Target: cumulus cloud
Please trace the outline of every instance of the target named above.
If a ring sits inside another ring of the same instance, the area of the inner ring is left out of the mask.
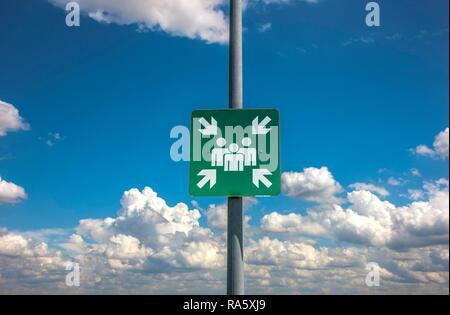
[[[225,263],[224,251],[226,247],[223,238],[215,236],[211,230],[199,226],[200,214],[198,210],[190,210],[183,202],[171,207],[149,187],[141,191],[134,189],[125,192],[121,200],[122,207],[116,217],[101,219],[89,219],[81,220],[73,235],[66,241],[56,245],[67,255],[49,249],[48,244],[28,238],[24,235],[40,235],[40,233],[11,233],[5,230],[0,230],[0,274],[4,271],[6,275],[12,275],[12,270],[16,272],[17,259],[27,257],[27,266],[20,272],[29,273],[29,281],[36,281],[34,275],[40,276],[41,272],[37,266],[41,264],[42,268],[60,268],[54,275],[57,282],[44,282],[57,292],[64,289],[64,262],[73,261],[80,264],[83,272],[82,278],[83,290],[90,290],[114,279],[120,282],[121,277],[133,278],[135,274],[154,275],[150,277],[154,286],[153,290],[157,290],[159,283],[171,284],[173,290],[173,283],[182,273],[187,285],[192,274],[197,273],[197,282],[212,270],[224,269]],[[121,284],[108,282],[110,289],[120,288]],[[23,285],[18,285],[20,292],[26,292]],[[7,277],[6,281],[13,282],[15,278]],[[48,265],[44,263],[44,258],[48,260]]]
[[[416,147],[413,151],[418,155],[432,157],[439,157],[444,159],[449,157],[449,128],[447,128],[436,136],[433,144],[433,148],[423,144]]]
[[[1,281],[0,290],[0,294],[11,294],[11,292],[24,293],[30,288],[30,292],[42,292],[42,287],[36,289],[36,284],[40,284],[43,286],[48,283],[55,284],[55,280],[60,278],[61,273],[65,268],[67,262],[60,252],[51,250],[47,244],[43,242],[38,242],[19,234],[0,229],[0,274]],[[63,278],[60,282],[63,283]]]
[[[155,30],[161,30],[175,36],[180,36],[195,39],[200,39],[212,43],[225,43],[228,39],[228,26],[227,19],[223,11],[224,0],[173,0],[169,1],[163,0],[129,0],[125,1],[101,0],[78,0],[81,10],[91,18],[99,22],[108,23],[115,23],[121,25],[130,25],[134,24],[138,25],[140,29]],[[52,3],[63,8],[70,1],[66,0],[48,0]]]
[[[227,229],[227,205],[225,204],[217,205],[213,204],[208,208],[206,213],[208,225],[210,227],[224,231]]]
[[[18,109],[11,104],[4,102],[0,100],[0,137],[5,135],[10,132],[21,130],[28,130],[30,127],[24,120],[20,115]]]
[[[245,250],[246,264],[246,288],[251,294],[288,293],[329,293],[372,293],[364,282],[367,273],[365,265],[373,260],[380,264],[384,293],[397,293],[405,289],[404,282],[415,285],[408,287],[408,292],[425,293],[445,293],[448,289],[448,245],[441,242],[422,242],[431,236],[441,237],[446,229],[440,209],[448,205],[448,180],[425,183],[423,188],[429,199],[426,204],[413,204],[404,209],[380,200],[368,191],[356,191],[348,195],[350,205],[346,208],[339,205],[322,204],[310,210],[308,215],[291,214],[284,216],[275,212],[262,218],[262,234],[247,235]],[[200,213],[181,202],[171,207],[150,188],[140,191],[133,188],[122,195],[120,212],[112,218],[81,220],[73,235],[65,242],[49,245],[41,240],[40,232],[17,233],[0,228],[0,272],[2,284],[0,292],[31,293],[115,293],[119,294],[148,293],[161,294],[186,293],[223,293],[225,285],[225,238],[200,225]],[[331,236],[338,240],[358,244],[373,244],[369,247],[333,246],[318,246],[314,241],[294,236],[284,239],[263,234],[265,230],[271,233],[283,232],[295,233],[301,230],[302,234],[323,238]],[[69,288],[65,285],[66,267],[68,261],[81,264],[81,288]],[[435,245],[417,249],[408,239],[421,239],[421,245]],[[410,243],[397,247],[391,245],[393,240],[404,242],[406,238]],[[224,224],[218,219],[218,228]],[[447,213],[447,237],[448,241],[448,217]],[[208,219],[213,226],[213,217]]]
[[[125,235],[119,234],[111,237],[110,240],[110,246],[107,247],[105,252],[106,256],[110,258],[123,259],[134,259],[145,258],[153,253],[152,249],[146,247],[141,245],[140,241],[136,237]]]
[[[312,236],[323,236],[327,235],[327,231],[321,223],[315,222],[309,217],[304,217],[300,215],[295,213],[291,213],[287,215],[282,215],[276,212],[263,216],[261,220],[261,229],[264,231],[274,233],[295,233],[307,235]]]
[[[445,130],[441,132],[437,135],[433,145],[435,150],[440,157],[443,158],[448,158],[449,156],[449,128],[446,128]]]
[[[405,206],[397,206],[387,201],[380,200],[375,194],[385,197],[389,195],[388,191],[381,187],[364,183],[356,183],[349,186],[356,190],[348,193],[346,201],[350,205],[344,206],[337,202],[335,196],[341,189],[340,185],[334,180],[333,176],[326,168],[318,169],[310,168],[301,173],[284,173],[282,179],[284,191],[288,196],[319,202],[320,205],[309,209],[306,215],[293,213],[285,215],[274,212],[261,218],[261,229],[266,232],[273,233],[287,233],[314,236],[326,236],[340,242],[396,249],[448,244],[449,221],[448,216],[448,180],[443,179],[433,182],[425,182],[423,192],[419,193],[411,191],[411,196],[415,201]],[[322,200],[333,200],[326,203]]]
[[[3,255],[13,257],[45,257],[50,253],[48,247],[46,243],[33,243],[28,239],[21,235],[7,232],[0,236],[0,255]]]
[[[282,173],[281,182],[283,193],[288,196],[310,201],[321,203],[332,203],[337,201],[339,199],[335,196],[342,191],[342,187],[334,178],[330,171],[325,167],[319,168],[307,168],[302,172],[292,172]]]
[[[436,152],[432,149],[425,145],[420,145],[416,147],[415,152],[416,154],[424,156],[435,156]]]
[[[77,234],[72,238],[70,242],[64,245],[67,249],[88,251],[107,258],[109,264],[112,268],[125,269],[131,268],[155,272],[166,270],[188,270],[194,268],[213,268],[223,264],[223,253],[217,242],[219,241],[210,230],[200,227],[199,220],[201,216],[198,210],[189,210],[187,204],[181,203],[171,207],[151,189],[147,187],[142,191],[135,189],[125,192],[121,200],[122,208],[117,217],[100,220],[96,219],[81,220],[79,225],[76,229]]]
[[[262,229],[269,232],[297,233],[313,235],[328,235],[337,241],[379,247],[388,247],[394,249],[409,248],[448,244],[449,220],[448,203],[449,197],[448,180],[442,179],[435,182],[425,183],[424,188],[428,201],[416,201],[406,206],[397,206],[387,201],[383,201],[369,191],[365,190],[354,191],[347,194],[347,199],[350,204],[347,208],[337,204],[328,204],[310,209],[305,217],[298,214],[283,215],[276,213],[264,216],[261,220]],[[315,229],[305,228],[311,226]]]
[[[252,240],[246,250],[246,256],[249,263],[257,265],[289,266],[297,268],[313,269],[324,268],[332,260],[328,257],[326,249],[318,250],[311,245],[298,242],[282,241],[265,237],[257,241]]]
[[[224,266],[224,262],[223,249],[219,248],[219,244],[213,242],[207,241],[202,241],[200,242],[191,242],[184,248],[180,251],[179,255],[184,265],[190,268],[201,269],[209,269],[220,268]]]
[[[399,293],[407,282],[413,292],[444,293],[448,283],[448,248],[440,247],[421,249],[412,249],[406,252],[398,252],[385,248],[365,248],[357,247],[335,248],[318,248],[300,241],[283,241],[265,237],[257,241],[251,241],[246,251],[246,256],[250,264],[255,265],[248,268],[248,283],[263,287],[262,292],[278,293],[289,288],[289,292],[318,293],[349,293],[356,292],[360,294],[376,293],[373,288],[365,286],[366,267],[369,262],[378,262],[383,292]],[[314,284],[318,284],[323,288],[320,289]],[[379,289],[375,290],[380,293]]]
[[[227,214],[228,208],[226,203],[218,205],[211,204],[206,211],[206,215],[209,228],[210,227],[217,230],[226,231],[227,227],[227,219],[228,215]],[[259,202],[253,197],[245,197],[243,201],[244,203],[244,210],[248,210]],[[244,216],[244,223],[248,223],[252,219],[248,216]]]
[[[22,199],[26,199],[27,197],[24,188],[13,183],[5,181],[0,176],[0,204],[12,204],[16,203]]]

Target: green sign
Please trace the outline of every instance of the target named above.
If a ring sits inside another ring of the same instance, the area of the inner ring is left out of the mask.
[[[280,194],[279,111],[272,109],[265,110],[200,110],[192,112],[191,121],[191,135],[189,177],[189,190],[192,196],[272,196]]]

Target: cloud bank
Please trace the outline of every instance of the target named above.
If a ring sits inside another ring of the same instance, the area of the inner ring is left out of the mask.
[[[313,195],[317,206],[311,207],[306,216],[299,213],[284,214],[273,212],[263,217],[259,225],[246,226],[246,277],[248,292],[256,294],[291,293],[392,293],[405,292],[446,294],[448,289],[448,179],[424,183],[423,191],[428,200],[400,206],[381,200],[371,192],[362,189],[349,192],[344,203],[329,203],[330,192],[323,194],[323,185],[309,185],[313,183],[329,182],[333,175],[324,168],[308,172],[307,181],[303,181],[308,188],[306,196]],[[207,220],[202,220],[201,212],[182,203],[171,206],[148,186],[141,191],[134,189],[125,192],[120,200],[121,208],[115,217],[82,220],[63,241],[47,240],[37,237],[40,233],[19,233],[0,228],[0,292],[31,293],[126,293],[131,294],[222,293],[225,286],[226,214],[224,206],[210,206],[205,212]],[[365,286],[366,264],[374,261],[379,264],[383,285],[378,290]],[[67,262],[79,263],[82,271],[80,288],[71,288],[64,285]],[[329,239],[329,246],[319,245],[319,239]],[[296,185],[296,191],[305,191]],[[248,201],[255,206],[255,200]],[[324,196],[324,202],[318,196]]]
[[[357,190],[347,194],[348,207],[344,207],[338,204],[328,204],[311,208],[305,217],[299,214],[282,215],[275,212],[263,217],[261,221],[262,229],[269,232],[286,233],[295,233],[312,236],[331,236],[335,241],[370,246],[399,249],[432,246],[433,245],[447,245],[449,240],[449,191],[448,180],[442,179],[432,183],[425,183],[424,188],[429,200],[414,202],[406,206],[397,206],[387,201],[383,201],[368,190]]]

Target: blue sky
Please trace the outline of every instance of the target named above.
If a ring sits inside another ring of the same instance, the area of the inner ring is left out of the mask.
[[[228,103],[228,46],[180,36],[173,36],[173,32],[160,30],[137,31],[137,24],[125,25],[100,23],[83,14],[80,27],[69,28],[65,24],[65,11],[44,0],[13,0],[0,2],[0,100],[14,105],[31,128],[27,131],[10,132],[0,139],[0,177],[24,188],[28,197],[20,202],[0,204],[0,226],[16,232],[37,231],[44,229],[74,229],[81,219],[113,217],[121,207],[119,201],[124,191],[134,188],[152,187],[170,206],[182,201],[192,208],[188,188],[188,166],[186,162],[174,163],[170,157],[170,130],[177,125],[188,126],[191,111],[197,109],[226,108]],[[281,145],[282,171],[300,172],[309,167],[326,167],[346,191],[349,184],[363,182],[385,187],[390,193],[385,199],[399,206],[411,204],[407,189],[421,189],[424,182],[448,178],[448,158],[423,156],[410,150],[422,144],[432,147],[436,136],[448,126],[448,1],[378,1],[381,8],[381,28],[368,28],[365,23],[365,1],[343,1],[321,0],[316,3],[293,1],[289,4],[253,4],[245,11],[244,56],[245,106],[249,108],[278,108],[281,114]],[[314,202],[284,195],[276,198],[261,199],[251,214],[253,226],[257,226],[263,215],[276,211],[280,213],[293,212],[303,215]],[[196,199],[201,207],[223,203],[225,199]],[[400,180],[401,185],[388,185],[390,177]],[[412,176],[411,168],[417,168],[423,177]],[[261,25],[271,25],[263,33]]]

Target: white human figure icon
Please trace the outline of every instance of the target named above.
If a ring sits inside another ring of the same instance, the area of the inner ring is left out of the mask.
[[[224,161],[225,165],[224,168],[226,172],[229,171],[243,171],[244,169],[244,154],[240,153],[239,152],[239,146],[234,143],[229,146],[229,152],[224,155]]]
[[[227,141],[223,138],[218,138],[216,142],[217,146],[217,147],[212,150],[211,161],[213,167],[217,166],[222,167],[224,166],[224,155],[229,152],[225,147]]]
[[[250,148],[252,142],[251,138],[247,137],[242,139],[242,143],[243,147],[239,151],[240,154],[241,152],[244,156],[245,166],[256,166],[257,160],[257,152],[256,148]]]

